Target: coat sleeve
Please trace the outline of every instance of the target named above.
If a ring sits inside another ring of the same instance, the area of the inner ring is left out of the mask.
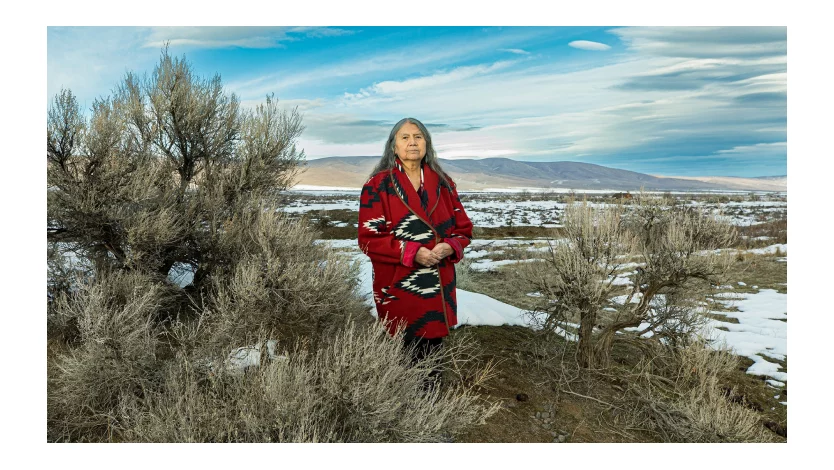
[[[472,239],[473,225],[466,213],[461,202],[454,183],[452,183],[452,200],[455,219],[455,226],[448,237],[443,240],[451,246],[456,251],[447,258],[450,262],[455,263],[459,262],[463,257],[463,250],[470,244]]]
[[[393,222],[387,218],[390,211],[386,211],[384,203],[385,193],[378,190],[379,182],[377,178],[371,178],[363,187],[360,197],[360,203],[358,221],[358,243],[361,249],[373,262],[395,264],[402,264],[409,267],[413,266],[415,254],[421,245],[415,242],[397,239],[392,232]]]

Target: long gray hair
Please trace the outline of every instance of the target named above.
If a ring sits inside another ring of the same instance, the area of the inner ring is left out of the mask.
[[[439,177],[442,184],[451,187],[449,180],[445,172],[441,168],[434,148],[433,148],[431,136],[428,130],[419,120],[409,117],[401,120],[395,124],[390,133],[385,146],[383,154],[380,160],[373,170],[370,176],[375,175],[381,171],[389,170],[395,166],[397,158],[395,154],[396,146],[395,139],[401,127],[407,123],[412,123],[416,125],[425,138],[426,148],[426,154],[423,160]]]

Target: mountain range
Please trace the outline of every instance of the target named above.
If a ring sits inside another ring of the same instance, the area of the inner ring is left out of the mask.
[[[648,190],[678,190],[683,191],[736,190],[787,191],[787,176],[750,178],[726,177],[696,177],[658,176],[623,170],[587,163],[563,161],[557,162],[536,162],[518,161],[505,158],[461,159],[450,160],[440,158],[440,165],[454,180],[461,190],[469,190],[525,188],[551,188],[556,189],[637,191],[642,187]],[[299,185],[361,188],[379,160],[379,156],[356,156],[352,157],[327,157],[307,161],[305,170],[300,176]]]

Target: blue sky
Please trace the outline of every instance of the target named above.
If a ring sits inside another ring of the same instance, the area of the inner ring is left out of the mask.
[[[63,87],[72,89],[85,108],[114,87],[127,70],[150,72],[158,60],[163,42],[170,41],[170,53],[186,56],[200,75],[220,74],[228,90],[238,95],[243,106],[253,106],[273,91],[281,104],[303,112],[306,129],[299,143],[309,159],[328,156],[379,155],[392,124],[409,115],[427,124],[441,158],[503,157],[529,161],[579,161],[652,174],[691,176],[702,175],[751,176],[783,175],[787,173],[787,44],[785,27],[315,27],[255,27],[47,28],[47,90],[49,100]]]

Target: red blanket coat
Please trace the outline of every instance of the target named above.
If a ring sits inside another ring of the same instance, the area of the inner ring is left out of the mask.
[[[453,181],[447,186],[428,165],[423,164],[423,201],[398,163],[395,168],[377,173],[364,184],[360,198],[358,240],[361,249],[372,260],[373,274],[373,296],[379,319],[393,320],[388,331],[393,334],[398,323],[405,322],[405,338],[422,337],[428,339],[447,336],[453,326],[457,324],[457,309],[455,283],[455,264],[463,258],[463,250],[471,241],[473,225],[464,210]],[[421,246],[431,249],[437,244],[445,241],[456,251],[430,268],[414,262],[414,255]]]

